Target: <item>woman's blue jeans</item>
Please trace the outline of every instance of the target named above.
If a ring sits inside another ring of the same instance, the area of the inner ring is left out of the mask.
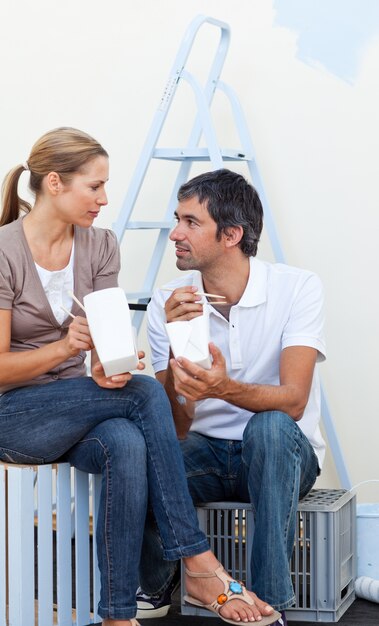
[[[88,377],[57,381],[42,385],[25,387],[9,391],[0,397],[0,459],[7,462],[40,464],[55,461],[67,461],[83,471],[103,474],[97,534],[97,546],[101,580],[101,594],[98,612],[102,618],[129,619],[136,615],[136,590],[139,584],[138,573],[147,503],[151,504],[163,544],[164,559],[174,560],[202,553],[209,548],[205,536],[199,529],[196,515],[188,489],[182,456],[174,428],[169,402],[162,386],[155,379],[137,374],[123,389],[103,389]]]
[[[194,503],[220,501],[252,502],[255,524],[251,560],[252,590],[261,598],[279,610],[287,608],[295,602],[289,566],[294,544],[296,517],[298,501],[308,493],[317,478],[318,470],[317,458],[311,445],[294,420],[284,413],[273,411],[252,415],[245,429],[242,441],[236,441],[210,438],[191,431],[185,440],[180,441],[190,490]],[[174,564],[163,562],[159,539],[150,521],[145,533],[141,567],[141,586],[145,593],[159,593],[167,587],[174,570]]]

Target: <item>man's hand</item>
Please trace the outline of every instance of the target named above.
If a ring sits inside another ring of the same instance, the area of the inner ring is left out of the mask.
[[[195,286],[186,286],[174,290],[171,296],[166,301],[165,306],[166,318],[167,322],[180,321],[188,321],[203,314],[203,306],[199,301],[201,300],[201,296],[195,293],[199,289]]]
[[[174,380],[175,392],[189,400],[194,401],[210,398],[217,398],[254,413],[271,410],[276,410],[285,412],[296,421],[300,420],[302,416],[307,403],[317,356],[317,349],[303,346],[293,346],[283,349],[280,358],[280,383],[275,385],[267,384],[246,383],[230,378],[227,374],[224,360],[221,351],[211,342],[209,346],[213,361],[211,370],[206,370],[182,357],[169,360]]]
[[[176,393],[183,396],[187,399],[193,401],[201,400],[212,397],[221,399],[227,388],[229,378],[226,371],[225,360],[220,350],[212,343],[209,343],[209,349],[213,360],[211,369],[207,370],[182,357],[175,359],[170,359],[170,364],[174,379],[174,384]]]
[[[125,386],[132,378],[132,374],[128,372],[116,375],[110,377],[106,377],[103,367],[100,361],[96,361],[91,368],[91,374],[93,379],[100,387],[107,388],[121,388]],[[136,370],[142,370],[145,368],[145,364],[140,360],[137,366]],[[140,351],[138,354],[138,359],[142,359],[146,356],[144,352]]]

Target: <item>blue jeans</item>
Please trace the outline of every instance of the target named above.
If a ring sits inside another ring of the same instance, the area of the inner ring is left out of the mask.
[[[242,442],[210,438],[191,431],[181,444],[190,492],[195,503],[215,501],[232,501],[251,502],[254,510],[255,524],[251,558],[252,590],[261,598],[279,610],[287,608],[295,602],[289,567],[294,543],[296,516],[298,501],[308,493],[317,478],[318,470],[317,458],[311,445],[294,420],[284,413],[274,411],[255,414],[250,419],[245,429]],[[141,587],[147,593],[159,593],[167,587],[175,565],[163,562],[159,539],[150,524],[145,533],[141,567]]]
[[[135,593],[138,586],[138,570],[148,498],[151,504],[163,544],[163,558],[175,561],[183,557],[196,555],[209,549],[204,533],[199,530],[197,518],[188,489],[182,456],[175,432],[169,403],[162,386],[154,379],[147,376],[135,375],[124,389],[103,389],[88,377],[59,381],[11,390],[0,397],[0,459],[7,462],[40,464],[55,461],[67,461],[84,471],[103,474],[97,534],[97,546],[101,580],[101,594],[98,612],[102,618],[129,619],[136,615]]]

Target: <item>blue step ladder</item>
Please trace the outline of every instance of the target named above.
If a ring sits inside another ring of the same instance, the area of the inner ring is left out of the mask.
[[[152,293],[171,230],[174,223],[174,214],[177,204],[177,192],[181,184],[188,180],[192,164],[201,161],[209,162],[209,169],[215,170],[224,167],[226,162],[246,162],[252,182],[260,197],[264,210],[264,222],[276,262],[285,263],[285,257],[278,236],[274,221],[257,165],[253,146],[244,114],[236,94],[230,86],[221,81],[220,77],[230,42],[230,26],[224,22],[205,15],[198,15],[189,25],[183,39],[174,62],[147,137],[130,183],[128,191],[113,228],[120,243],[126,230],[157,230],[158,234],[141,290],[133,293],[126,293],[128,300],[138,300],[132,321],[138,333],[141,326],[146,305]],[[168,203],[166,212],[162,221],[132,221],[132,214],[152,158],[179,162],[179,168]],[[186,80],[192,91],[195,99],[197,113],[186,145],[181,147],[156,147],[179,84]],[[220,30],[220,37],[207,79],[202,85],[197,78],[186,69],[186,64],[199,30],[205,23]],[[237,148],[220,148],[210,108],[216,90],[223,92],[230,106],[232,117],[240,143]],[[342,487],[348,489],[352,486],[335,430],[323,387],[321,402],[324,425]],[[205,147],[198,145],[203,137]]]

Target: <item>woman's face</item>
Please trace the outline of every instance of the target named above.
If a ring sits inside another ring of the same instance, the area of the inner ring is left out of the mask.
[[[99,156],[89,161],[82,172],[75,174],[69,183],[61,186],[61,190],[57,198],[58,204],[59,215],[64,222],[84,227],[88,227],[92,225],[94,220],[98,215],[102,206],[105,206],[108,202],[105,190],[105,185],[109,177],[109,165],[108,158],[104,156]]]

